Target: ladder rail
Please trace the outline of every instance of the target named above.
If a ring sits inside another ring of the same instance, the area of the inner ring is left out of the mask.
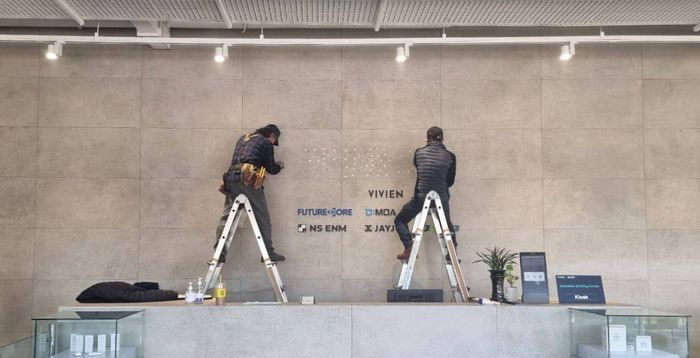
[[[469,299],[469,294],[465,283],[464,285],[460,284],[460,277],[463,281],[460,264],[457,255],[456,250],[452,251],[450,249],[450,245],[453,244],[446,233],[449,232],[449,227],[441,225],[438,212],[432,209],[431,214],[435,227],[441,252],[441,258],[445,267],[448,278],[455,302],[466,302],[465,297]]]
[[[421,212],[414,219],[412,235],[414,236],[413,247],[408,262],[403,262],[401,272],[396,287],[398,289],[409,289],[421,241],[424,233],[425,223],[428,216],[431,216],[436,232],[439,244],[442,254],[442,258],[448,276],[455,300],[461,302],[466,302],[470,297],[459,263],[459,259],[457,253],[442,205],[439,195],[435,191],[431,191],[426,195]],[[448,264],[446,257],[451,258]],[[435,204],[435,209],[431,208],[432,204]]]
[[[426,206],[424,201],[424,206],[419,215],[414,220],[414,227],[412,232],[413,238],[412,250],[408,261],[403,263],[399,280],[396,286],[401,289],[409,289],[418,253],[424,232],[425,222],[428,215],[429,205]]]
[[[400,271],[399,279],[395,287],[398,288],[402,288],[404,284],[404,280],[407,274],[408,266],[408,262],[403,262],[401,268],[401,273]],[[414,236],[414,234],[418,232],[419,222],[421,221],[420,219],[422,215],[422,210],[414,219],[413,223],[413,227],[411,231],[411,235]]]
[[[209,269],[204,282],[204,291],[205,293],[213,289],[214,285],[220,274],[223,265],[218,262],[225,246],[227,253],[239,223],[242,212],[241,208],[242,204],[248,200],[246,196],[241,194],[235,198],[231,208],[226,222],[216,246],[210,265]]]
[[[276,297],[279,302],[287,303],[288,301],[286,294],[284,285],[282,283],[281,278],[277,269],[276,263],[271,261],[266,246],[264,242],[251,205],[247,200],[244,204],[249,219],[255,235],[256,241],[260,250],[264,263]]]
[[[439,218],[439,222],[443,223],[442,228],[444,237],[450,257],[452,265],[456,278],[460,293],[461,293],[463,302],[471,298],[464,279],[455,245],[448,223],[442,204],[440,197],[436,194],[434,200]]]
[[[442,232],[442,227],[438,220],[438,216],[434,209],[430,212],[435,228],[437,234],[438,242],[441,253],[441,259],[443,263],[447,270],[448,277],[453,295],[457,284],[454,269],[453,271],[451,260],[449,262],[447,259],[449,252],[445,240],[444,236],[440,235],[440,232]]]
[[[213,257],[209,264],[209,269],[204,284],[204,293],[212,289],[222,269],[223,265],[219,260],[224,248],[229,249],[244,210],[246,212],[252,227],[258,247],[260,250],[267,273],[273,287],[274,292],[278,302],[287,303],[286,289],[283,284],[275,262],[271,261],[269,254],[265,245],[249,199],[243,194],[239,194],[234,201],[220,238],[215,249]]]

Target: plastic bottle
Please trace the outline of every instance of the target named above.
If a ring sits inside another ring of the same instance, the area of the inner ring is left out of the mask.
[[[204,297],[204,293],[202,290],[202,279],[200,276],[198,279],[198,289],[195,295],[195,299],[194,303],[197,304],[203,304]]]
[[[226,304],[226,299],[227,291],[221,275],[219,275],[219,281],[214,290],[214,292],[213,296],[215,300],[215,304],[218,306],[222,306]]]
[[[194,303],[195,299],[195,293],[193,289],[193,282],[189,282],[189,286],[185,294],[185,299],[186,303],[190,303],[188,304]]]

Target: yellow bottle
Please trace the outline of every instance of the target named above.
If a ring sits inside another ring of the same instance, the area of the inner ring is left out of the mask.
[[[215,288],[214,289],[213,296],[215,300],[215,304],[218,306],[223,306],[226,302],[227,290],[223,281],[222,276],[223,275],[219,275],[219,281]]]

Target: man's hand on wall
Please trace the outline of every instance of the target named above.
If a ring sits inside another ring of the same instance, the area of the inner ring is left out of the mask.
[[[223,194],[226,194],[225,185],[224,181],[222,179],[222,181],[218,190],[220,192]]]

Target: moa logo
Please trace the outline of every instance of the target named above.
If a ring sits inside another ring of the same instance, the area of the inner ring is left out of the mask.
[[[366,216],[370,217],[371,216],[396,216],[397,214],[395,210],[396,209],[390,209],[386,208],[382,209],[376,209],[366,208],[365,211]]]

